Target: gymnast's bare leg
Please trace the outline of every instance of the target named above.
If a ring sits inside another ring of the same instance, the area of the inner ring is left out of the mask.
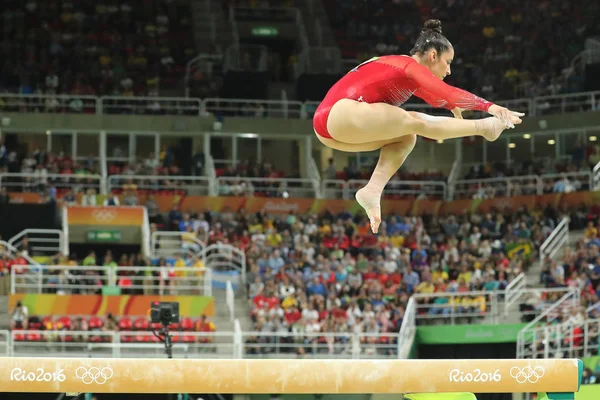
[[[332,138],[328,139],[317,135],[323,144],[336,150],[352,152],[372,151],[381,148],[379,161],[367,185],[356,193],[356,200],[365,210],[370,221],[372,231],[377,234],[381,219],[381,209],[380,202],[384,187],[404,162],[415,146],[417,135],[436,140],[444,140],[469,136],[481,136],[490,141],[495,141],[507,127],[499,118],[493,117],[477,120],[466,120],[447,117],[435,117],[416,112],[408,112],[399,108],[383,103],[368,104],[346,99],[337,102],[331,109],[327,123],[327,128]],[[518,116],[513,116],[510,121],[514,124],[522,123]]]

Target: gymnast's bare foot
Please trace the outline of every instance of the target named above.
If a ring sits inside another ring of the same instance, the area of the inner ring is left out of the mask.
[[[355,197],[357,201],[366,212],[370,222],[372,232],[375,234],[378,232],[378,229],[381,222],[381,208],[380,204],[381,196],[381,192],[375,189],[366,186],[355,193]]]
[[[478,128],[480,135],[489,141],[493,142],[498,139],[503,131],[508,128],[499,118],[493,117],[489,117],[477,121]]]

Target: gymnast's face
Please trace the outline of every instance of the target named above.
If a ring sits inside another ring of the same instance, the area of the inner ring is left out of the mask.
[[[427,66],[435,76],[443,80],[447,76],[451,74],[451,64],[454,58],[454,50],[451,46],[449,49],[440,54],[434,49],[429,51],[426,56],[426,64]]]

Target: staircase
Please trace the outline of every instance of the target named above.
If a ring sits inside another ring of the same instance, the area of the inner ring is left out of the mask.
[[[234,33],[226,11],[223,6],[221,0],[190,0],[194,31],[194,37],[198,53],[203,54],[214,53],[213,43],[219,50],[223,54],[230,45],[235,42]]]

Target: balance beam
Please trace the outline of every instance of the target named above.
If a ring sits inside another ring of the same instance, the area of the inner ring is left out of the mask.
[[[0,392],[21,392],[162,393],[281,394],[288,393],[347,394],[472,392],[477,393],[514,393],[537,392],[572,393],[579,391],[583,363],[577,359],[487,360],[350,360],[210,359],[142,359],[34,358],[0,357]]]

